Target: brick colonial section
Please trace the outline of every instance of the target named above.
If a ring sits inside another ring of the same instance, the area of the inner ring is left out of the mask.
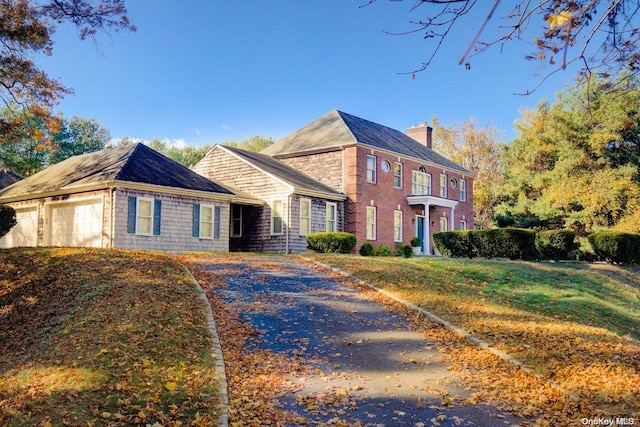
[[[409,244],[411,238],[417,234],[416,215],[424,215],[424,205],[410,206],[406,198],[412,194],[412,172],[422,167],[431,175],[432,196],[440,197],[440,174],[447,174],[447,199],[458,201],[453,220],[454,229],[459,230],[460,220],[465,220],[469,229],[473,226],[472,192],[473,178],[458,171],[451,170],[415,159],[401,156],[385,151],[358,145],[345,148],[340,151],[285,158],[282,161],[347,194],[348,198],[345,208],[345,223],[344,230],[355,234],[358,240],[356,251],[364,242],[369,242],[375,246],[381,243],[394,249],[398,243],[394,241],[394,211],[400,210],[403,216],[402,235],[402,244]],[[445,216],[450,222],[451,208],[430,206],[430,215],[429,234],[440,231],[440,217]],[[376,206],[376,240],[366,240],[366,206]],[[367,183],[366,155],[376,156],[376,183]],[[402,163],[402,188],[395,188],[393,168],[396,162]],[[466,201],[460,201],[460,182],[464,179],[466,183]],[[383,172],[380,165],[384,161],[390,162],[391,170],[387,173]],[[450,184],[453,178],[457,183],[455,188]]]

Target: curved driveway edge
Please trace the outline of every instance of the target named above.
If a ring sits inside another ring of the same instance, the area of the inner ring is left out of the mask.
[[[191,280],[197,291],[199,298],[204,302],[205,306],[207,327],[212,339],[211,351],[212,355],[215,359],[215,367],[218,378],[218,384],[221,402],[220,407],[219,427],[228,427],[229,423],[228,418],[229,399],[228,396],[228,386],[226,378],[226,372],[223,354],[219,336],[217,332],[212,309],[206,294],[199,283],[188,268],[183,265],[185,272]]]

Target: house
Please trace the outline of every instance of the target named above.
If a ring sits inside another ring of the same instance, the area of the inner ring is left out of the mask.
[[[424,124],[410,128],[405,133],[337,110],[333,110],[260,152],[273,157],[298,171],[303,172],[336,191],[347,196],[344,207],[344,225],[342,231],[355,233],[359,246],[366,242],[376,245],[383,244],[392,248],[401,243],[406,245],[414,235],[420,237],[423,253],[435,254],[431,236],[434,232],[473,228],[472,192],[473,173],[432,150],[431,129]]]
[[[229,219],[231,203],[254,205],[261,205],[262,201],[236,194],[141,144],[135,144],[73,157],[0,190],[0,203],[12,206],[16,211],[18,224],[0,240],[0,247],[33,246],[68,246],[111,247],[168,250],[206,250],[227,251],[229,247]]]
[[[237,192],[241,191],[265,202],[264,206],[253,206],[231,203],[230,250],[285,253],[302,252],[307,249],[306,235],[314,232],[342,230],[346,195],[268,155],[217,145],[192,167],[192,170]]]
[[[0,189],[7,187],[23,179],[21,175],[15,173],[15,172],[5,169],[0,169]]]

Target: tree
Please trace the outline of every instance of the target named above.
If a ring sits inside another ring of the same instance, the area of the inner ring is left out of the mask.
[[[432,116],[431,123],[433,130],[433,141],[434,149],[475,174],[475,178],[473,182],[473,200],[474,218],[482,223],[483,227],[488,227],[494,214],[494,208],[498,201],[497,191],[502,183],[502,176],[499,170],[499,154],[502,143],[499,142],[500,131],[494,126],[478,127],[474,118],[470,119],[457,126],[446,127],[441,125],[436,116]]]
[[[496,209],[497,213],[517,225],[536,225],[543,228],[569,227],[582,234],[603,228],[618,228],[639,231],[640,183],[640,83],[637,78],[622,76],[614,81],[591,79],[589,84],[572,87],[558,94],[555,104],[541,102],[536,111],[524,111],[522,119],[517,123],[518,137],[505,150],[501,160],[505,182],[501,189],[502,202]]]
[[[187,167],[190,167],[203,157],[207,152],[211,150],[211,146],[208,144],[196,147],[190,146],[180,147],[170,146],[166,143],[158,139],[155,139],[148,143],[149,147],[163,154],[169,158]]]
[[[15,226],[17,222],[16,219],[16,215],[15,211],[12,207],[4,205],[0,205],[0,239],[9,232],[13,226]]]
[[[255,135],[238,143],[234,141],[227,141],[220,143],[223,145],[243,149],[249,151],[258,152],[273,144],[274,142],[272,138]]]
[[[483,52],[495,45],[502,46],[515,40],[522,41],[534,46],[534,50],[524,57],[529,60],[541,61],[552,66],[552,74],[575,62],[582,64],[581,74],[588,75],[595,69],[606,75],[616,75],[623,69],[635,74],[640,70],[640,30],[638,21],[640,6],[636,0],[542,0],[534,2],[523,0],[508,3],[504,8],[499,8],[500,0],[485,2],[474,0],[414,0],[411,12],[421,11],[423,18],[412,21],[414,28],[401,34],[423,32],[424,38],[433,43],[430,54],[417,72],[425,70],[431,63],[446,39],[453,37],[455,28],[472,10],[484,13],[485,18],[478,25],[478,30],[458,61],[470,69],[470,57]],[[499,35],[493,39],[481,40],[482,33],[498,8],[501,16],[496,29]],[[368,5],[378,0],[369,0]]]
[[[101,0],[97,1],[81,0],[0,0],[0,81],[0,100],[9,108],[19,107],[15,110],[26,112],[55,126],[56,117],[51,113],[51,109],[63,96],[72,92],[59,81],[50,77],[33,62],[32,58],[39,54],[51,55],[53,51],[53,41],[52,36],[57,26],[65,22],[72,23],[78,29],[80,38],[94,37],[98,30],[107,30],[118,31],[122,29],[135,30],[128,20],[123,0]],[[0,120],[0,142],[16,139],[14,132],[23,133],[21,116],[17,115],[5,116]],[[39,143],[50,143],[40,134],[34,134],[33,139],[42,138]]]
[[[0,165],[24,176],[29,176],[49,166],[72,156],[100,150],[104,148],[111,139],[109,131],[96,120],[74,117],[70,120],[65,119],[63,115],[59,114],[55,116],[55,121],[49,121],[27,111],[17,111],[7,108],[4,112],[4,117],[15,123],[16,127],[12,133],[11,138],[0,144]],[[45,139],[52,142],[47,144],[41,142]],[[20,117],[20,120],[14,120],[13,115]],[[54,122],[57,126],[52,126]]]

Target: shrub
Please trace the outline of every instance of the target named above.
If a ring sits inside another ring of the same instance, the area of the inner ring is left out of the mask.
[[[617,263],[621,264],[626,263],[640,264],[640,235],[637,234],[607,231],[590,234],[587,239],[593,248],[596,255],[600,258],[612,263]]]
[[[12,207],[5,205],[0,205],[0,238],[7,234],[13,226],[17,224],[15,211]]]
[[[390,256],[392,255],[392,251],[390,247],[389,247],[385,245],[381,244],[377,246],[376,246],[374,251],[374,255],[377,256]]]
[[[356,244],[356,238],[354,234],[341,232],[323,232],[321,233],[313,233],[308,235],[307,238],[308,248],[320,253],[338,253],[347,254],[352,252]]]
[[[535,246],[542,256],[549,259],[568,259],[570,251],[576,249],[575,238],[575,232],[568,230],[548,230],[537,232],[535,239]]]
[[[404,245],[402,248],[402,256],[406,258],[409,258],[413,256],[413,247],[410,245]]]
[[[435,233],[433,236],[434,245],[442,255],[450,257],[462,257],[473,258],[475,255],[475,249],[473,243],[473,237],[474,231],[467,230],[469,231],[451,231]]]
[[[512,259],[522,259],[532,257],[535,253],[535,232],[528,230],[507,228],[505,229],[497,229],[454,231],[443,232],[434,234],[434,244],[441,254],[452,257],[465,257],[472,258],[476,256],[488,258],[502,257]]]
[[[417,236],[415,236],[411,239],[410,243],[412,247],[419,247],[421,244],[421,239]]]
[[[374,254],[374,250],[373,246],[369,243],[365,243],[360,247],[359,252],[360,256],[373,256]]]

